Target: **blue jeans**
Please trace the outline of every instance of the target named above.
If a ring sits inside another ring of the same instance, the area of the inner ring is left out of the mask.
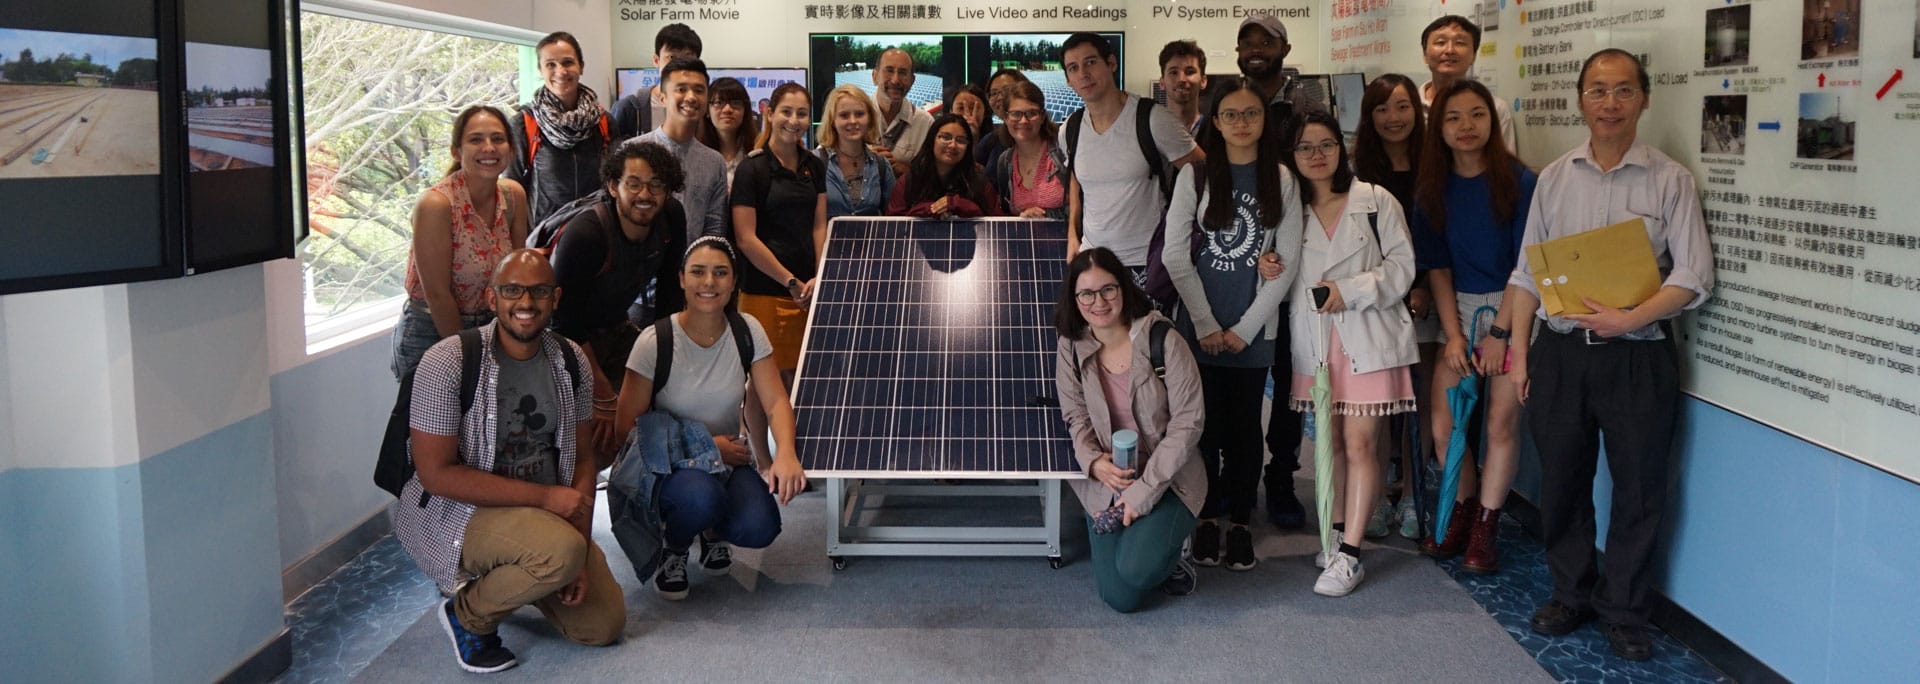
[[[396,324],[390,336],[393,354],[390,367],[397,381],[412,372],[428,349],[443,339],[438,333],[427,306],[423,303],[410,300],[403,307],[403,315]],[[476,314],[461,314],[461,329],[480,327],[495,318],[492,311]]]
[[[711,528],[723,541],[742,548],[766,548],[780,534],[781,524],[777,503],[769,491],[767,483],[752,467],[737,467],[724,477],[693,469],[678,469],[668,476],[660,486],[658,494],[660,514],[665,527],[664,540],[669,550],[683,550],[688,548],[696,535]]]

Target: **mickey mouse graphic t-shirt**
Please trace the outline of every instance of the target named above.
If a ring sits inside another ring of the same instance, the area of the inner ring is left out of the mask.
[[[494,474],[518,480],[551,486],[559,484],[556,428],[559,421],[552,376],[546,355],[543,351],[524,361],[514,359],[496,346],[494,355],[499,367],[497,390],[497,454]]]

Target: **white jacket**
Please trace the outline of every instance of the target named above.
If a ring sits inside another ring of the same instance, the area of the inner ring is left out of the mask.
[[[1344,211],[1331,239],[1308,206],[1298,277],[1293,285],[1290,329],[1293,365],[1297,372],[1312,373],[1327,343],[1326,321],[1333,322],[1356,374],[1410,365],[1419,359],[1408,310],[1403,303],[1414,274],[1414,254],[1402,207],[1384,188],[1355,179],[1351,185]],[[1320,281],[1334,282],[1347,307],[1339,313],[1323,315],[1315,312],[1309,291]],[[1368,214],[1376,214],[1379,245],[1375,246],[1375,231],[1369,224]]]

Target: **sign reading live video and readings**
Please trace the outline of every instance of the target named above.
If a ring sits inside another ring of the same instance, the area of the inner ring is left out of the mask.
[[[1713,301],[1690,317],[1683,338],[1687,392],[1906,478],[1920,478],[1920,352],[1920,223],[1920,194],[1911,190],[1920,166],[1920,10],[1912,0],[1722,0],[1685,4],[1628,0],[1541,0],[1432,3],[1428,12],[1395,13],[1368,0],[1339,0],[1331,24],[1332,71],[1400,71],[1425,81],[1418,33],[1433,17],[1474,8],[1487,30],[1475,71],[1519,116],[1522,159],[1538,169],[1587,139],[1575,85],[1584,58],[1601,48],[1620,48],[1641,56],[1651,71],[1650,107],[1639,121],[1640,138],[1687,165],[1695,175],[1713,244],[1718,282]]]

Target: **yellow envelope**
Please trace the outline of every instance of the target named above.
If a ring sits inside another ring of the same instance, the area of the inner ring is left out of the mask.
[[[1637,306],[1659,290],[1662,280],[1643,219],[1635,219],[1525,247],[1525,252],[1545,310],[1551,316],[1594,313],[1582,300],[1588,298],[1614,308]]]

